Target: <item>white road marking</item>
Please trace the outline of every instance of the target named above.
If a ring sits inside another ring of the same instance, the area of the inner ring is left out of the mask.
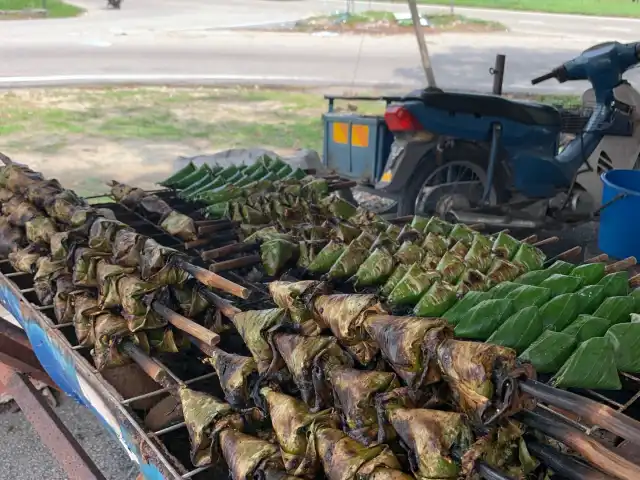
[[[598,27],[597,30],[605,31],[624,32],[630,32],[633,30],[629,28],[617,27],[609,27],[603,26],[605,27]]]

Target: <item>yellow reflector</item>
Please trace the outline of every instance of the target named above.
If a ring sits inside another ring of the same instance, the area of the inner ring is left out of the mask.
[[[352,125],[352,132],[351,145],[359,147],[369,147],[369,126],[365,125]]]
[[[387,170],[389,171],[384,172],[381,178],[381,181],[386,182],[390,182],[392,179],[392,174],[390,170]]]
[[[348,144],[348,123],[333,123],[333,142],[341,144]]]

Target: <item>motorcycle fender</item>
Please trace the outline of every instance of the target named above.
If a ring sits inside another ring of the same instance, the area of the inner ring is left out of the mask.
[[[376,186],[376,190],[381,190],[387,193],[397,193],[403,190],[407,186],[421,161],[430,153],[436,149],[437,141],[402,141],[397,138],[392,146],[388,161],[384,172]]]

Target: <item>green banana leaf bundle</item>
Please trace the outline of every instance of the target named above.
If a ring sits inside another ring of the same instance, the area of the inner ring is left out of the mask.
[[[340,257],[347,247],[343,244],[332,240],[318,253],[308,267],[308,271],[312,273],[327,273]]]
[[[377,315],[367,320],[366,325],[367,333],[379,346],[383,356],[403,382],[414,390],[418,390],[425,386],[439,382],[441,378],[435,354],[435,348],[446,339],[452,338],[453,334],[451,329],[443,319],[433,318],[407,317],[400,317]]]
[[[299,249],[299,253],[298,260],[296,264],[299,268],[309,271],[311,266],[320,253],[329,243],[325,241],[300,241],[298,245]]]
[[[417,304],[425,292],[437,281],[441,280],[441,274],[436,271],[428,271],[424,269],[418,264],[413,264],[387,297],[387,302],[391,305],[398,306],[407,305],[412,306]]]
[[[401,464],[388,446],[379,444],[370,446],[366,446],[351,438],[342,431],[327,424],[319,422],[314,429],[314,433],[318,454],[327,480],[390,480],[394,479],[403,480],[407,475],[392,476],[396,472],[401,471]]]
[[[640,341],[640,324],[636,322],[633,323],[622,323],[611,326],[606,333],[605,336],[613,346],[617,369],[620,371],[630,373],[640,373],[640,357],[638,354],[638,345]]]
[[[342,365],[353,366],[353,359],[344,351],[340,348],[335,337],[329,336],[322,336],[306,337],[301,335],[285,333],[277,333],[273,336],[272,343],[277,354],[281,357],[292,377],[294,383],[299,390],[302,399],[312,411],[317,412],[333,405],[332,391],[328,378],[331,373],[332,369]]]
[[[422,244],[422,248],[428,252],[440,257],[446,253],[448,249],[448,243],[444,237],[440,235],[433,233],[428,233],[424,240]]]
[[[61,275],[67,273],[65,262],[57,261],[53,261],[50,256],[42,256],[36,262],[36,271],[34,277],[34,289],[39,302],[43,305],[51,305],[55,294],[55,280]]]
[[[542,321],[544,330],[562,331],[567,326],[575,320],[581,310],[580,298],[577,294],[567,293],[555,297],[540,307],[539,314]]]
[[[423,249],[413,243],[409,241],[404,241],[394,254],[394,259],[399,263],[410,265],[417,263],[421,261],[424,255]]]
[[[384,283],[390,277],[394,270],[395,263],[393,255],[386,247],[380,246],[374,250],[360,266],[353,278],[354,286],[358,287],[379,285]]]
[[[458,324],[467,314],[469,310],[485,300],[493,298],[490,292],[476,291],[471,291],[466,294],[450,308],[445,312],[441,316],[448,321],[448,323],[454,326]]]
[[[465,242],[461,240],[460,240],[454,244],[449,250],[450,253],[462,259],[466,256],[469,251],[469,248]]]
[[[25,223],[26,238],[30,243],[37,244],[49,245],[52,236],[58,232],[55,222],[48,217],[44,216],[38,216]]]
[[[591,338],[604,336],[608,329],[609,331],[610,324],[609,320],[604,318],[584,314],[579,316],[565,328],[562,332],[575,337],[578,343],[581,343]]]
[[[509,260],[513,258],[516,254],[521,244],[520,242],[511,236],[504,232],[500,232],[496,237],[492,246],[492,251],[494,255],[503,259]]]
[[[545,270],[550,272],[565,275],[569,275],[577,267],[573,264],[562,260],[557,260],[550,266]]]
[[[493,260],[491,253],[492,245],[489,239],[482,235],[476,234],[469,250],[466,254],[464,258],[465,263],[471,268],[476,269],[485,274],[489,269]]]
[[[529,306],[541,306],[550,300],[552,293],[550,289],[546,288],[527,285],[523,285],[508,293],[505,298],[513,301],[514,311]]]
[[[597,284],[604,287],[605,295],[607,297],[629,295],[629,275],[627,271],[622,271],[605,275]]]
[[[340,412],[344,431],[352,438],[367,446],[376,443],[379,429],[378,418],[375,403],[376,396],[401,387],[400,383],[395,373],[376,371],[360,371],[346,366],[337,366],[329,373],[328,378],[333,390],[335,407]]]
[[[232,321],[243,340],[256,362],[257,367],[260,374],[267,372],[277,372],[282,366],[282,360],[276,351],[274,352],[270,343],[271,337],[278,328],[287,324],[288,320],[287,311],[281,308],[261,310],[251,310],[238,313],[233,316]]]
[[[207,309],[210,305],[207,299],[203,295],[201,289],[191,285],[185,284],[181,286],[170,286],[169,288],[175,303],[177,306],[177,311],[188,318],[195,318]]]
[[[320,460],[318,454],[316,440],[313,431],[317,422],[338,429],[338,421],[329,409],[315,413],[311,412],[305,403],[295,398],[268,387],[262,387],[259,393],[264,400],[280,449],[285,470],[290,474],[306,478],[315,478],[321,471]]]
[[[197,467],[210,464],[216,460],[213,452],[214,444],[213,438],[223,431],[235,428],[242,431],[244,424],[243,420],[233,407],[211,395],[181,386],[178,391],[185,422],[189,435],[191,449],[190,454],[192,464]]]
[[[208,358],[204,359],[204,362],[209,364],[214,368],[225,396],[225,400],[232,406],[236,408],[247,408],[252,405],[251,395],[252,389],[258,380],[258,372],[257,365],[253,357],[246,357],[226,352],[217,348],[213,348]]]
[[[570,275],[553,274],[541,282],[538,286],[543,288],[547,288],[551,290],[551,293],[553,297],[563,294],[572,293],[580,289],[583,284],[583,280],[581,277]]]
[[[519,356],[520,360],[531,363],[535,368],[538,373],[556,373],[569,358],[576,348],[577,344],[576,337],[560,332],[545,330],[539,338],[533,343]]]
[[[515,350],[519,355],[536,340],[543,333],[543,323],[538,308],[534,306],[530,306],[522,309],[514,313],[500,325],[496,331],[486,340],[489,343],[503,346]]]
[[[492,284],[498,284],[503,282],[515,280],[522,272],[521,267],[499,257],[494,259],[487,273],[487,277],[491,285]]]
[[[582,278],[583,282],[583,285],[594,285],[598,283],[606,274],[606,263],[589,263],[577,266],[571,271],[571,276]]]
[[[616,363],[616,358],[614,346],[609,337],[594,337],[580,344],[575,351],[559,370],[552,380],[553,385],[560,388],[579,388],[609,390],[620,390],[622,386],[618,374]]]
[[[457,302],[457,288],[441,281],[435,281],[421,298],[414,308],[413,312],[415,316],[426,317],[439,317],[451,308]]]
[[[409,269],[409,265],[399,264],[395,268],[384,284],[379,291],[380,295],[387,298],[396,286],[402,279]]]
[[[435,269],[440,272],[444,281],[454,284],[463,273],[467,267],[462,258],[450,252],[446,252]]]
[[[328,326],[340,344],[362,365],[367,365],[375,358],[379,351],[379,347],[367,334],[365,328],[367,318],[374,315],[387,313],[379,302],[375,295],[358,295],[336,294],[319,296],[314,302],[314,316],[319,324]]]
[[[516,278],[513,282],[524,285],[540,286],[541,283],[546,280],[550,277],[554,275],[565,275],[563,274],[557,274],[549,269],[543,270],[536,270],[527,272],[523,274]]]
[[[606,298],[593,314],[594,316],[608,319],[611,325],[619,323],[628,322],[630,314],[636,312],[636,302],[634,298],[628,295],[626,296],[613,296]]]
[[[521,243],[511,262],[520,267],[524,271],[538,270],[543,268],[546,256],[541,250],[534,246],[526,243]]]
[[[486,300],[471,308],[455,327],[455,337],[479,340],[485,340],[491,336],[516,310],[514,306],[515,302],[508,299],[501,299],[497,300]]]
[[[580,301],[580,314],[592,314],[599,307],[606,297],[606,289],[604,285],[589,285],[582,288],[576,292]]]
[[[299,254],[299,244],[282,239],[274,239],[266,241],[260,245],[260,254],[263,266],[268,276],[275,276],[281,272],[283,268],[290,263],[297,261]]]
[[[385,415],[390,425],[402,440],[408,451],[411,465],[411,470],[416,478],[425,479],[458,479],[460,472],[460,466],[453,458],[453,451],[467,451],[473,443],[473,434],[470,426],[465,416],[460,413],[426,409],[400,408],[394,406],[386,409]]]
[[[458,297],[462,297],[471,291],[484,291],[490,288],[489,282],[486,276],[479,271],[474,269],[466,269],[456,284]]]
[[[515,290],[519,289],[521,286],[521,284],[509,281],[505,281],[494,286],[488,292],[492,299],[502,299],[506,298]]]
[[[318,335],[328,326],[318,323],[313,314],[313,303],[316,297],[320,295],[325,295],[329,293],[329,288],[327,284],[319,281],[310,280],[297,282],[277,281],[271,282],[268,286],[270,295],[277,306],[287,310],[292,320],[296,323],[300,325],[300,333],[307,336]]]
[[[359,237],[354,240],[343,250],[341,254],[333,264],[327,273],[327,278],[333,280],[346,279],[356,274],[360,266],[366,259],[369,255],[369,250],[370,244],[368,245],[366,241]]]
[[[190,162],[178,171],[163,181],[159,182],[160,185],[167,187],[172,188],[176,185],[183,179],[195,171],[197,167],[191,162]]]
[[[42,246],[36,245],[28,245],[27,247],[13,251],[8,255],[8,259],[13,268],[17,271],[32,274],[36,272],[37,268],[37,263],[39,259],[46,255],[46,251]],[[53,261],[57,260],[52,258]]]
[[[454,226],[452,224],[440,219],[436,217],[431,217],[426,226],[423,233],[433,233],[444,236],[449,236],[450,233]]]
[[[466,245],[470,246],[472,243],[477,232],[476,232],[467,226],[463,224],[455,224],[451,230],[448,235],[449,239],[453,242],[462,242]]]

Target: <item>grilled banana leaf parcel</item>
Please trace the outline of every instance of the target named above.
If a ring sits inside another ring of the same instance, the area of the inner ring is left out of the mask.
[[[526,243],[521,243],[512,261],[515,265],[520,266],[523,271],[531,271],[543,268],[546,256],[541,250],[534,246]]]
[[[520,360],[531,363],[535,368],[538,373],[554,373],[558,371],[575,350],[577,342],[575,337],[561,332],[547,330],[519,356]]]
[[[445,321],[435,318],[401,317],[378,315],[369,319],[365,325],[368,333],[380,347],[383,356],[400,378],[412,389],[417,390],[426,385],[438,382],[441,378],[436,356],[436,347],[444,340],[452,337],[452,331]]]
[[[493,284],[498,284],[504,282],[515,280],[522,272],[521,267],[501,258],[495,258],[492,263],[487,273],[488,280]]]
[[[74,310],[73,299],[74,293],[79,293],[78,289],[73,284],[72,279],[70,274],[64,273],[56,277],[56,293],[53,300],[54,312],[55,317],[58,323],[69,323],[73,321]]]
[[[388,470],[401,470],[401,464],[388,446],[379,444],[368,447],[353,439],[340,430],[324,424],[319,424],[315,429],[314,435],[320,460],[321,460],[324,472],[328,480],[372,480],[379,478],[391,480],[395,477],[379,477],[381,471]]]
[[[58,232],[55,222],[48,217],[44,216],[38,216],[25,223],[26,238],[30,243],[37,244],[49,245],[53,235]]]
[[[432,480],[459,479],[460,467],[452,457],[453,451],[466,451],[473,444],[473,433],[464,415],[458,413],[423,409],[389,408],[385,413],[391,426],[402,440],[408,451],[411,468],[415,477],[422,480]]]
[[[79,345],[86,347],[92,347],[95,343],[95,336],[94,321],[95,317],[100,311],[98,304],[96,299],[86,292],[78,292],[74,297],[73,302],[74,306],[73,317],[73,323],[77,339]]]
[[[9,261],[16,271],[31,274],[35,273],[37,269],[37,263],[39,259],[46,255],[46,249],[40,246],[34,245],[28,245],[27,247],[11,252],[8,256]],[[54,261],[59,259],[52,258]]]
[[[44,179],[41,173],[35,172],[25,166],[12,163],[2,168],[0,178],[0,185],[16,193],[25,193],[28,187],[34,184],[38,184],[44,181]]]
[[[579,315],[574,321],[565,328],[562,332],[576,337],[579,344],[591,338],[598,337],[605,335],[610,326],[609,320],[599,317],[587,315]]]
[[[188,216],[180,213],[172,209],[160,222],[159,225],[163,230],[176,237],[186,242],[195,240],[198,236],[194,220]]]
[[[353,240],[341,254],[329,270],[326,276],[330,279],[345,279],[355,274],[362,263],[366,260],[369,255],[369,248],[366,242],[359,237],[357,239]]]
[[[493,254],[501,258],[508,260],[513,258],[517,252],[520,246],[520,242],[511,236],[504,232],[500,232],[496,237],[493,244],[492,249]]]
[[[543,333],[543,323],[537,307],[532,306],[526,307],[512,314],[486,341],[490,343],[514,349],[519,355]]]
[[[455,242],[461,241],[467,245],[471,245],[476,234],[476,232],[467,226],[463,224],[456,224],[451,230],[448,235],[449,239]]]
[[[328,326],[341,345],[350,352],[361,365],[368,365],[379,352],[379,347],[366,333],[365,326],[367,318],[373,315],[387,313],[379,302],[375,295],[356,295],[338,294],[319,296],[314,303],[314,317],[319,324]]]
[[[518,283],[509,281],[504,282],[500,283],[489,290],[490,297],[493,299],[501,299],[505,298],[513,291],[521,287],[522,285]]]
[[[634,297],[626,295],[628,296],[613,296],[605,299],[602,303],[596,310],[593,315],[597,317],[606,318],[610,323],[612,325],[619,323],[628,322],[630,314],[636,312],[636,303]]]
[[[95,343],[91,353],[96,367],[99,371],[124,365],[131,361],[127,355],[119,351],[117,345],[120,340],[130,334],[126,320],[122,316],[105,311],[101,311],[93,317],[95,336]]]
[[[446,239],[440,235],[433,233],[429,233],[425,238],[422,244],[422,248],[426,250],[427,252],[435,255],[440,257],[446,253],[448,249],[448,245]]]
[[[140,270],[142,279],[151,283],[158,285],[181,285],[189,278],[189,274],[183,270],[176,268],[173,263],[173,259],[182,257],[180,252],[170,248],[162,246],[152,239],[147,238],[140,254]]]
[[[629,275],[627,271],[621,271],[606,275],[597,283],[604,287],[606,297],[629,295]]]
[[[96,272],[99,294],[98,298],[101,308],[115,308],[121,305],[122,300],[118,288],[118,282],[124,275],[133,273],[136,269],[122,267],[118,265],[109,264],[105,259],[100,259],[97,263]]]
[[[260,253],[265,272],[270,276],[276,276],[288,263],[297,261],[299,252],[297,243],[292,242],[282,239],[273,239],[262,243],[260,247]]]
[[[529,377],[535,374],[526,366],[521,366],[516,362],[516,351],[501,346],[484,343],[462,341],[449,339],[441,343],[437,349],[438,362],[443,376],[451,389],[455,401],[463,413],[467,414],[475,423],[483,424],[486,419],[491,417],[498,413],[504,414],[506,410],[520,408],[524,405],[516,404],[506,406],[497,404],[503,399],[493,397],[502,395],[501,386],[503,381],[514,376],[522,376]]]
[[[441,281],[435,281],[427,291],[421,298],[413,310],[414,315],[422,317],[439,317],[451,308],[457,301],[457,288]]]
[[[55,294],[54,288],[56,278],[61,275],[66,271],[66,266],[65,262],[57,261],[53,261],[48,255],[40,258],[36,261],[36,272],[34,276],[34,289],[39,302],[43,305],[51,305]]]
[[[455,333],[456,337],[473,339],[478,340],[486,340],[495,331],[516,311],[514,307],[514,302],[508,299],[501,299],[497,300],[486,300],[471,308],[455,327]]]
[[[485,300],[493,298],[490,292],[474,291],[470,291],[463,296],[460,300],[443,314],[441,316],[447,320],[453,326],[457,325],[464,316],[466,316],[469,310]]]
[[[253,357],[246,357],[227,352],[214,347],[210,353],[210,357],[205,359],[204,362],[210,364],[215,370],[226,400],[230,405],[236,408],[248,408],[252,402],[250,397],[251,390],[257,381],[258,375],[257,365]]]
[[[446,252],[443,256],[436,268],[436,270],[442,274],[442,279],[447,282],[451,283],[455,283],[465,270],[467,267],[462,258],[450,252]]]
[[[484,291],[489,289],[490,287],[487,277],[483,275],[480,271],[473,269],[467,269],[460,278],[457,283],[457,295],[460,297],[471,291]]]
[[[274,348],[283,360],[294,381],[300,392],[302,400],[315,412],[329,407],[333,404],[332,400],[331,387],[327,379],[333,367],[342,365],[353,366],[353,360],[347,353],[340,348],[335,338],[330,336],[321,336],[307,337],[295,334],[281,333],[275,333],[272,341]]]
[[[622,323],[611,326],[604,336],[610,340],[613,346],[618,370],[629,373],[640,373],[640,355],[638,355],[640,340],[640,323]]]
[[[314,273],[327,273],[340,257],[347,247],[343,244],[332,240],[321,250],[313,260],[308,267],[308,271]]]
[[[436,217],[431,217],[424,231],[426,233],[433,233],[444,236],[448,236],[453,228],[453,225]]]
[[[402,264],[398,264],[383,286],[380,291],[380,296],[387,297],[392,292],[395,287],[409,270],[409,266]]]
[[[539,287],[548,288],[551,290],[553,297],[568,293],[572,293],[581,288],[583,284],[583,280],[581,277],[570,275],[553,274],[538,285]]]
[[[346,366],[337,366],[330,371],[328,378],[333,390],[335,407],[341,414],[345,432],[354,439],[365,445],[370,445],[377,441],[379,426],[375,403],[376,396],[395,389],[401,386],[396,374],[391,372],[369,371],[360,371]]]
[[[482,235],[475,235],[474,239],[469,250],[463,259],[470,267],[478,270],[483,273],[487,272],[491,265],[492,261],[491,251],[492,245],[489,239]]]
[[[528,272],[521,275],[513,281],[516,283],[524,285],[529,285],[538,286],[544,281],[553,275],[555,275],[555,273],[549,269],[543,270],[537,270]]]
[[[272,350],[270,343],[270,336],[281,326],[287,321],[287,310],[280,308],[260,310],[253,310],[241,312],[233,316],[232,321],[241,336],[256,362],[258,371],[262,374],[268,371],[272,372],[276,372],[280,369],[281,361],[277,353]]]
[[[562,331],[568,325],[575,320],[580,311],[580,299],[578,295],[570,293],[557,296],[540,307],[539,314],[542,321],[544,330]]]
[[[399,263],[410,265],[417,263],[421,261],[424,255],[424,250],[417,245],[409,241],[405,241],[397,250],[394,255],[394,259]]]
[[[321,422],[334,428],[338,427],[336,420],[329,410],[313,413],[309,409],[305,403],[295,398],[277,391],[269,387],[262,387],[260,393],[265,402],[280,449],[285,469],[289,474],[307,478],[314,478],[321,470],[315,436],[312,432],[316,422]]]
[[[370,286],[383,284],[393,272],[395,263],[393,256],[389,250],[385,246],[380,246],[374,250],[360,266],[354,276],[354,285],[357,287]]]
[[[183,386],[179,390],[179,396],[182,407],[184,418],[189,434],[191,449],[191,463],[197,467],[211,464],[214,457],[212,451],[213,446],[212,435],[217,431],[226,427],[231,429],[236,428],[240,429],[243,427],[241,418],[229,404],[223,402],[211,395],[196,391]]]
[[[26,246],[26,238],[21,230],[12,226],[5,218],[0,217],[0,256],[6,258],[14,249]]]
[[[441,279],[440,273],[433,271],[428,271],[424,269],[418,264],[414,264],[409,269],[402,279],[398,283],[388,296],[387,300],[390,305],[400,306],[403,305],[415,305],[434,282]]]
[[[594,337],[580,344],[575,351],[558,372],[552,380],[554,386],[562,388],[577,388],[611,390],[620,390],[622,386],[618,374],[616,363],[616,356],[614,346],[609,337]]]
[[[2,213],[12,225],[19,227],[25,227],[26,223],[41,215],[41,211],[25,199],[15,195],[12,199],[2,205]]]
[[[300,325],[302,334],[307,335],[317,335],[324,329],[328,327],[324,324],[320,324],[314,319],[313,310],[313,301],[317,296],[329,293],[329,289],[328,285],[319,281],[310,280],[296,282],[278,281],[270,282],[268,287],[270,294],[277,307],[287,309],[292,320]]]

